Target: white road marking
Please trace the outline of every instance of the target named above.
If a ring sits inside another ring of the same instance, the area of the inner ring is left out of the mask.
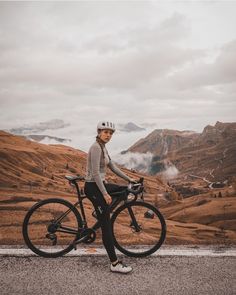
[[[200,249],[202,248],[194,249],[179,249],[176,248],[172,249],[160,249],[151,255],[154,256],[188,256],[192,257],[196,256],[225,257],[225,256],[236,257],[236,248],[216,249]],[[106,249],[102,248],[90,247],[92,248],[80,248],[76,250],[73,250],[64,256],[79,256],[94,255],[107,256]],[[29,249],[21,248],[0,248],[0,256],[38,256]],[[116,249],[117,253],[122,255],[122,253]],[[50,250],[53,251],[53,248]]]

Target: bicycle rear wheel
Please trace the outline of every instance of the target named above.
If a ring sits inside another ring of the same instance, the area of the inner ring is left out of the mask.
[[[164,218],[157,208],[148,203],[137,201],[133,202],[127,203],[118,208],[113,214],[111,219],[114,242],[115,245],[118,250],[128,256],[137,257],[144,257],[149,255],[153,253],[160,248],[163,243],[165,239],[166,233],[166,224]]]
[[[73,241],[75,240],[82,225],[81,217],[77,209],[69,202],[62,199],[53,198],[41,201],[32,206],[24,218],[22,230],[24,239],[27,246],[36,254],[44,257],[55,258],[64,255],[73,249]]]

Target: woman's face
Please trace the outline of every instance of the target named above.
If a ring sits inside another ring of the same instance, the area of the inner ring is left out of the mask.
[[[99,134],[100,139],[104,141],[105,143],[109,142],[112,136],[113,132],[112,130],[108,129],[102,129]]]

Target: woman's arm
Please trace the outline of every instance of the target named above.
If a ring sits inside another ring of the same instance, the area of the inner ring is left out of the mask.
[[[108,162],[108,166],[115,174],[128,181],[131,181],[132,179],[120,170],[112,160],[110,158],[109,164]]]
[[[102,194],[108,194],[106,189],[101,178],[100,173],[100,162],[101,154],[102,152],[100,147],[96,145],[93,145],[91,148],[91,168],[92,176],[93,176],[98,187]]]

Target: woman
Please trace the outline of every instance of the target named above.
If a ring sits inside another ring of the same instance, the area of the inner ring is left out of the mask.
[[[87,167],[85,181],[84,191],[95,207],[97,217],[101,223],[102,237],[103,243],[108,254],[111,263],[109,269],[113,272],[127,273],[132,271],[132,267],[126,265],[120,260],[116,256],[112,234],[109,205],[112,200],[109,194],[110,193],[116,192],[124,190],[124,186],[116,185],[118,184],[109,183],[105,180],[106,172],[106,165],[116,174],[122,178],[130,182],[134,182],[136,181],[123,173],[114,163],[109,156],[105,144],[109,142],[115,130],[115,126],[113,122],[100,121],[97,126],[97,133],[96,140],[89,149],[87,160]]]

